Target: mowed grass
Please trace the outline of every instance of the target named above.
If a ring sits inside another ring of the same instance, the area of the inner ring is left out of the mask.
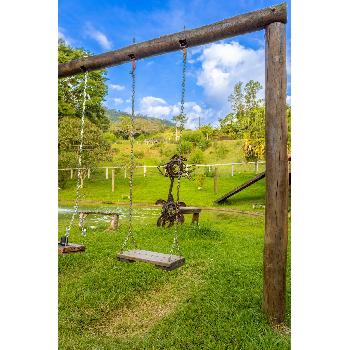
[[[180,234],[181,247],[187,263],[182,267],[170,272],[159,270],[147,264],[139,263],[130,264],[118,262],[115,257],[126,234],[127,218],[121,218],[121,227],[115,232],[107,231],[108,222],[96,222],[93,217],[87,219],[88,234],[84,239],[76,226],[72,229],[70,242],[83,242],[86,246],[86,253],[59,256],[59,349],[237,349],[290,349],[290,337],[287,333],[274,330],[268,323],[262,311],[262,278],[264,218],[232,213],[202,211],[199,228],[188,224],[190,217],[186,215],[186,223],[181,227]],[[135,218],[135,234],[140,248],[162,252],[169,252],[172,241],[173,229],[160,229],[155,227],[155,216],[144,214]],[[288,256],[287,297],[287,327],[290,323],[290,264]],[[59,232],[63,234],[70,215],[59,215]],[[151,194],[163,197],[166,189],[158,185]],[[199,199],[194,197],[195,203],[200,203]]]
[[[188,206],[231,207],[243,210],[258,211],[263,212],[262,204],[265,205],[265,179],[261,180],[245,190],[232,197],[223,205],[217,205],[213,202],[226,193],[257,175],[253,172],[238,172],[231,176],[231,171],[230,167],[219,169],[218,176],[218,193],[214,194],[214,177],[204,177],[204,181],[200,190],[198,188],[199,185],[197,175],[193,174],[192,179],[181,179],[181,198]],[[111,170],[108,181],[105,177],[105,172],[97,170],[91,172],[91,179],[84,179],[84,187],[81,192],[82,196],[82,202],[119,203],[128,203],[129,189],[129,179],[124,177],[124,171],[117,171],[115,178],[115,192],[111,192]],[[154,204],[157,199],[167,199],[167,194],[169,186],[169,179],[160,175],[157,169],[147,169],[147,177],[143,177],[143,169],[137,169],[134,177],[133,192],[134,203]],[[59,199],[61,203],[74,201],[75,197],[75,193],[76,179],[69,180],[66,187],[58,191]]]

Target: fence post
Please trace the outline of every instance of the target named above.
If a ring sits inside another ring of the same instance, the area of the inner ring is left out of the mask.
[[[231,174],[231,176],[234,176],[234,163],[232,163]]]
[[[107,181],[108,179],[108,167],[106,167],[106,174],[105,174]]]
[[[89,180],[90,178],[90,168],[88,168],[87,172],[87,176]]]
[[[218,190],[218,174],[217,167],[215,167],[214,170],[214,193],[217,194]]]
[[[115,188],[115,169],[112,169],[112,176],[111,174],[112,180],[112,192],[114,192]]]
[[[144,164],[144,177],[146,177],[147,168]]]
[[[258,173],[258,169],[259,165],[258,167],[258,162],[256,159],[255,164],[255,173]]]
[[[70,172],[70,178],[73,179],[73,170],[71,167]]]

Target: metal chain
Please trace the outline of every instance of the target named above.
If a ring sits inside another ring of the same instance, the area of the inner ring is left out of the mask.
[[[178,145],[179,145],[179,150],[180,162],[182,155],[182,132],[184,127],[185,117],[184,108],[185,100],[186,78],[187,54],[187,49],[185,46],[182,51],[183,53],[182,81],[181,88],[181,93],[180,114],[179,118],[180,124],[180,129]],[[176,217],[174,233],[173,243],[170,254],[172,255],[175,251],[176,252],[181,255],[182,255],[178,237],[179,225],[179,207],[181,176],[181,172],[179,172],[179,176],[177,178],[177,182],[176,205]]]
[[[69,237],[71,227],[78,212],[80,195],[80,190],[82,186],[81,181],[81,175],[82,155],[84,135],[85,115],[85,111],[87,96],[87,88],[88,72],[86,71],[84,75],[84,86],[83,93],[82,114],[81,119],[80,138],[80,142],[78,152],[78,172],[76,190],[76,197],[75,201],[74,210],[69,225],[66,229],[65,237]],[[83,235],[86,235],[86,230],[83,226],[82,231]]]
[[[130,152],[130,164],[129,187],[129,220],[128,233],[122,245],[121,252],[123,252],[128,244],[129,240],[131,240],[133,247],[136,248],[137,246],[135,238],[133,234],[133,221],[132,223],[133,215],[133,181],[134,165],[134,143],[135,123],[134,119],[135,113],[135,94],[136,78],[135,74],[136,66],[136,60],[132,58],[132,69],[131,73],[132,77],[132,84],[131,113],[131,128],[129,136],[131,149]]]

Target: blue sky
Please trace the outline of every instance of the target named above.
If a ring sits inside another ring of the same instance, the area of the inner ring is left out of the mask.
[[[243,13],[273,5],[279,2],[273,1],[247,0],[227,1],[201,0],[146,0],[136,1],[88,0],[60,0],[58,9],[59,19],[59,36],[63,38],[73,47],[82,47],[95,54],[120,48],[131,44],[134,37],[139,42],[157,37],[186,29],[191,29]],[[241,81],[246,82],[251,79],[258,80],[264,85],[264,31],[253,33],[190,49],[188,53],[188,62],[185,111],[188,117],[187,126],[193,128],[197,125],[199,115],[202,123],[210,123],[214,125],[231,110],[227,98],[236,82]],[[136,110],[141,113],[165,119],[170,119],[179,112],[182,57],[180,51],[142,60],[137,63],[137,77]],[[130,112],[130,64],[108,68],[108,79],[109,90],[105,103],[107,107]],[[289,22],[287,26],[288,84],[287,99],[290,103],[290,1],[287,1]]]

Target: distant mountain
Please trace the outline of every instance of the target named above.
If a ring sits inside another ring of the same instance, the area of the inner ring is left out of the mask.
[[[175,124],[169,120],[146,116],[144,115],[139,114],[135,116],[135,119],[142,119],[149,122],[149,123],[154,122],[154,124],[167,127],[175,126]],[[121,117],[130,116],[130,114],[126,112],[119,111],[112,109],[105,108],[107,117],[113,122],[117,122]]]

